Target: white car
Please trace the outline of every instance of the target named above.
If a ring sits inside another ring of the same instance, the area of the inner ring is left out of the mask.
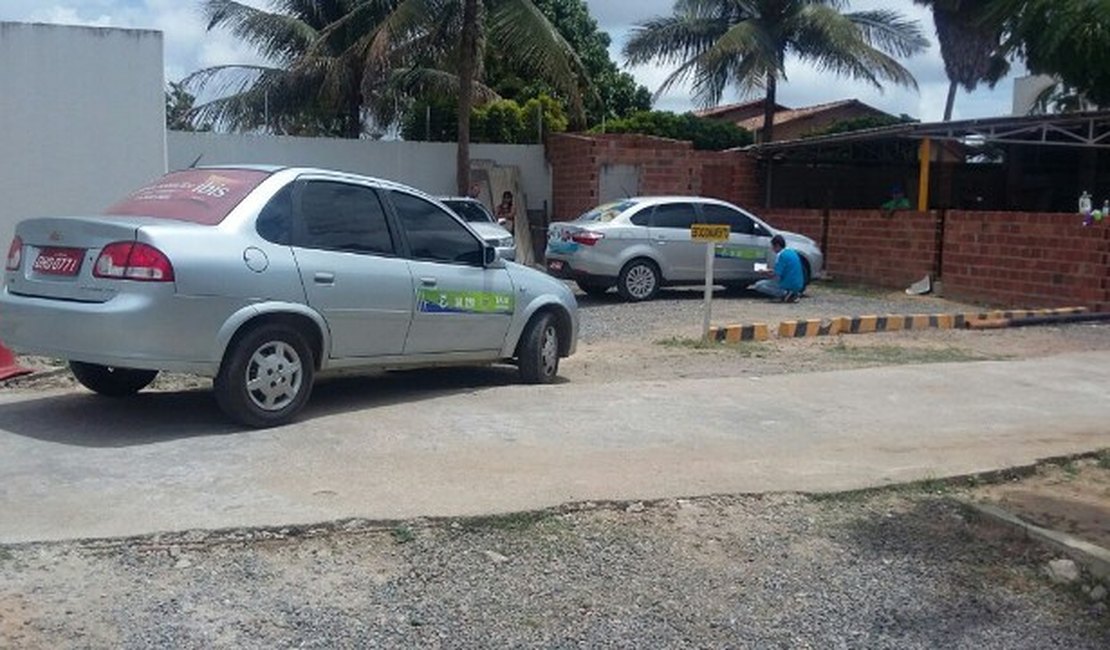
[[[467,197],[443,197],[439,200],[461,217],[490,245],[495,247],[502,259],[513,261],[516,257],[515,242],[513,235],[497,221],[484,204],[475,199]]]
[[[503,260],[462,220],[432,197],[394,182],[319,169],[256,167],[195,168],[171,173],[136,191],[100,216],[30,219],[19,224],[9,251],[0,306],[0,338],[13,350],[68,360],[76,379],[96,393],[120,397],[142,390],[163,370],[212,376],[217,403],[234,420],[253,427],[271,426],[289,421],[307,402],[317,370],[357,367],[388,368],[447,364],[508,362],[518,364],[522,380],[536,384],[554,379],[561,358],[574,352],[578,326],[576,299],[565,284],[537,271]]]
[[[692,224],[730,225],[729,241],[715,245],[714,279],[719,284],[735,288],[745,287],[764,276],[760,269],[773,266],[775,259],[770,243],[775,234],[783,235],[789,247],[800,253],[806,284],[823,272],[823,255],[814,240],[799,234],[779,230],[739,207],[716,199],[685,196],[666,197],[635,197],[599,206],[572,221],[549,225],[546,255],[548,273],[556,277],[575,280],[583,291],[591,295],[603,294],[614,286],[623,298],[632,302],[652,299],[662,286],[699,284],[705,281],[705,244],[691,240]]]

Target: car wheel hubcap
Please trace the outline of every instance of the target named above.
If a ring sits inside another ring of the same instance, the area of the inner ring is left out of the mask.
[[[637,298],[644,298],[650,295],[654,289],[656,282],[655,275],[652,269],[644,265],[638,265],[629,270],[626,277],[626,286],[630,295]]]
[[[554,327],[550,326],[544,329],[541,351],[541,360],[543,369],[545,376],[549,376],[554,375],[557,369],[558,359],[558,340],[557,333]]]
[[[298,353],[293,347],[283,341],[273,341],[260,346],[253,354],[247,366],[246,379],[247,392],[254,405],[265,411],[277,411],[286,407],[294,401],[301,390],[303,375],[302,363]]]

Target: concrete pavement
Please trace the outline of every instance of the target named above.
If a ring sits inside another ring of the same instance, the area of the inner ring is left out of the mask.
[[[651,498],[737,492],[842,490],[1026,464],[1044,457],[1110,447],[1110,351],[1021,361],[926,365],[759,377],[540,386],[512,386],[509,370],[448,371],[334,380],[319,385],[300,423],[265,431],[237,431],[225,424],[208,392],[144,393],[125,401],[106,400],[81,391],[0,396],[0,542],[134,535],[159,531],[318,522],[349,517],[379,519],[482,514],[544,507],[572,501]]]

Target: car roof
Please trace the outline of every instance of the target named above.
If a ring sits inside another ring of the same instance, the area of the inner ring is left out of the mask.
[[[371,184],[384,189],[393,189],[406,191],[428,199],[440,200],[435,196],[409,185],[387,179],[331,169],[314,167],[269,165],[259,164],[216,164],[194,167],[198,169],[233,169],[259,171],[274,174],[286,174],[294,177],[304,174],[308,174],[342,180],[356,181]]]

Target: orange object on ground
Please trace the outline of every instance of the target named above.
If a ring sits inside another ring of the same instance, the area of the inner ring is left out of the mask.
[[[27,374],[31,374],[32,370],[19,365],[16,361],[14,354],[7,347],[0,343],[0,381]]]

